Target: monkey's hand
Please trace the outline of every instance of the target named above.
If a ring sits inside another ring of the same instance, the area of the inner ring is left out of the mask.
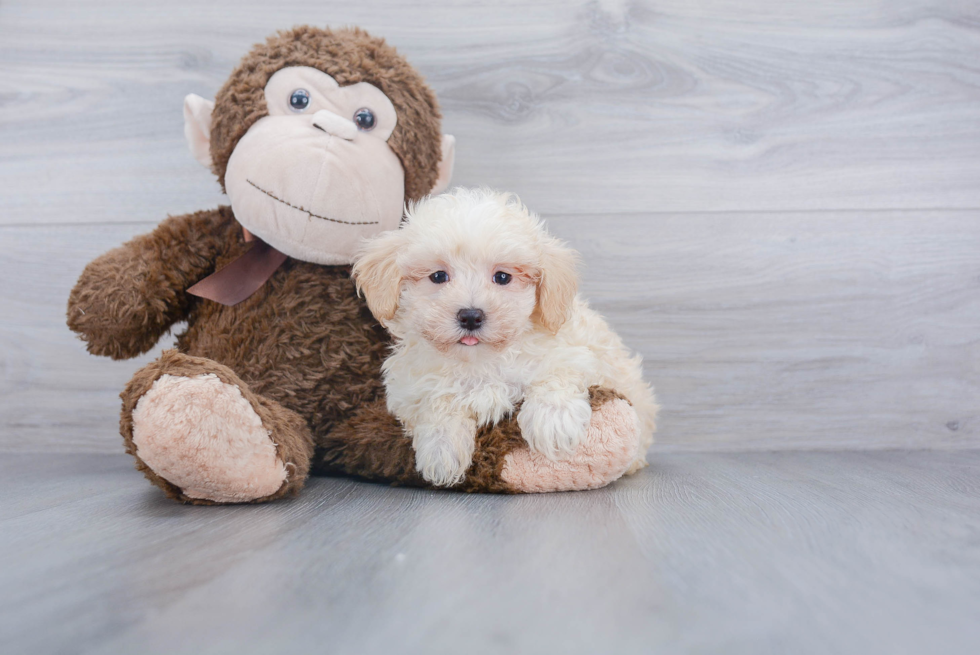
[[[86,266],[68,299],[67,325],[83,339],[89,352],[114,359],[131,358],[150,350],[164,333],[176,322],[186,317],[189,302],[185,289],[213,270],[216,257],[225,240],[234,238],[236,224],[228,207],[169,218],[150,233],[139,236],[97,258]]]

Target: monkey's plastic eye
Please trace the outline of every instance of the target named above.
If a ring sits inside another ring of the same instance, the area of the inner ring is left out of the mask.
[[[448,274],[444,271],[436,271],[429,276],[429,278],[433,283],[438,284],[442,284],[448,282],[449,278]]]
[[[508,273],[501,271],[497,271],[493,276],[493,282],[499,285],[507,285],[512,279],[512,275]]]
[[[369,108],[360,108],[355,113],[353,119],[359,130],[364,131],[370,131],[376,126],[376,119],[374,113]]]
[[[302,112],[306,110],[310,102],[310,95],[308,91],[304,89],[295,89],[292,93],[289,100],[291,109],[297,112]]]

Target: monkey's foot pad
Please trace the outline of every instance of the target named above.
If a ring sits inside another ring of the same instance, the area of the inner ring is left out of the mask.
[[[245,502],[271,495],[281,487],[287,476],[286,468],[277,456],[276,445],[260,418],[237,386],[222,382],[214,373],[188,377],[165,374],[158,378],[138,402],[133,414],[133,439],[138,455],[154,472],[182,490],[187,497],[222,502]]]

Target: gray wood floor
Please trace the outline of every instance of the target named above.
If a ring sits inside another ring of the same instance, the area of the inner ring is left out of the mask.
[[[664,453],[648,471],[601,491],[525,497],[489,497],[400,489],[338,479],[315,479],[302,497],[278,505],[202,508],[174,505],[134,475],[129,460],[119,455],[11,455],[0,461],[0,634],[3,653],[504,653],[813,653],[975,653],[980,642],[980,452]]]
[[[980,653],[980,19],[977,0],[664,1],[246,1],[0,0],[0,280],[0,542],[0,652],[433,652]],[[664,407],[651,470],[599,492],[523,498],[469,497],[386,488],[337,479],[315,480],[301,499],[266,507],[188,508],[166,503],[119,454],[117,393],[142,361],[110,362],[89,357],[63,324],[67,292],[87,261],[167,216],[224,203],[213,178],[186,152],[180,106],[186,93],[213,94],[248,47],[276,29],[301,24],[357,24],[386,37],[425,73],[443,103],[445,128],[458,137],[456,183],[514,190],[584,255],[584,291],[639,353]]]

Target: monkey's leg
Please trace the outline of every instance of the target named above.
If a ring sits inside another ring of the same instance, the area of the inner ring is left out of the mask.
[[[313,448],[308,426],[301,416],[273,401],[256,394],[229,368],[211,360],[168,350],[157,360],[139,370],[121,394],[123,402],[120,425],[127,451],[136,458],[137,467],[170,497],[187,503],[206,504],[256,502],[270,501],[301,489],[307,476]]]
[[[607,389],[593,388],[590,392],[593,415],[588,434],[571,458],[555,462],[529,450],[515,418],[510,418],[491,428],[479,430],[473,461],[463,482],[452,489],[470,492],[497,493],[527,493],[589,489],[601,487],[621,477],[639,456],[640,430],[635,410],[621,396]],[[318,438],[313,467],[315,474],[345,474],[402,485],[429,487],[415,469],[415,458],[411,440],[405,436],[397,420],[387,412],[382,398],[360,408],[350,420],[333,428],[328,434]]]

